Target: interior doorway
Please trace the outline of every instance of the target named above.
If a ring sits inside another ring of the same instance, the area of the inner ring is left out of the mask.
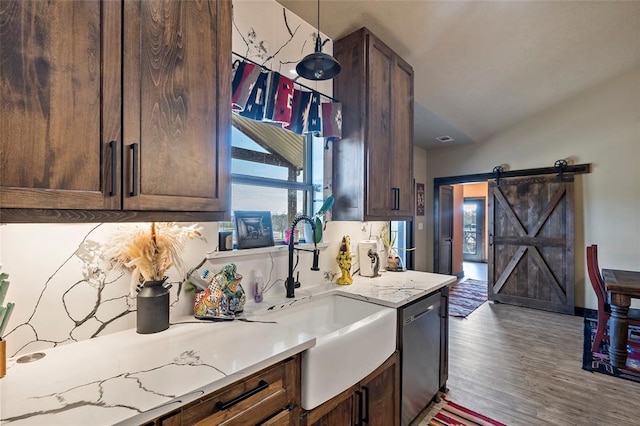
[[[466,262],[481,262],[485,261],[485,213],[486,197],[465,197],[463,204],[463,239],[462,244],[463,260]]]
[[[457,274],[453,268],[454,261],[453,257],[454,239],[454,218],[456,209],[454,204],[453,191],[453,186],[442,186],[439,188],[438,207],[438,215],[437,238],[438,244],[437,248],[438,252],[438,261],[436,264],[436,272],[442,274]]]
[[[486,182],[458,183],[451,185],[443,185],[438,188],[438,204],[436,222],[437,220],[436,251],[435,272],[454,275],[460,278],[467,276],[464,271],[463,262],[487,262],[487,236],[486,205],[488,186]],[[465,209],[466,201],[468,205]]]

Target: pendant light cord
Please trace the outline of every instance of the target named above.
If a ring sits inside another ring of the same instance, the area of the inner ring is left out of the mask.
[[[317,36],[320,37],[319,35],[320,29],[319,30],[320,22],[320,0],[318,0],[317,3],[317,29],[318,33]]]

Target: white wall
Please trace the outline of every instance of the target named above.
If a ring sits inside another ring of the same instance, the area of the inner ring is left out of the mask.
[[[572,164],[592,163],[592,173],[577,176],[575,187],[576,267],[576,306],[596,308],[596,297],[586,276],[585,245],[598,244],[600,267],[636,270],[640,269],[640,66],[573,98],[554,106],[476,145],[451,148],[441,148],[427,151],[427,211],[433,211],[432,178],[490,172],[495,165],[508,164],[510,170],[552,166],[557,159],[566,159]],[[426,226],[427,271],[433,269],[433,223],[429,214]]]
[[[427,240],[428,230],[428,226],[432,227],[433,203],[433,199],[432,195],[433,189],[433,181],[427,178],[427,158],[428,154],[426,150],[415,146],[414,149],[414,178],[416,183],[421,183],[425,184],[425,216],[418,216],[416,213],[414,224],[414,245],[416,248],[414,258],[414,269],[418,271],[428,271],[433,261],[432,259],[427,259],[428,253],[432,253],[432,249],[428,249],[426,245],[434,243]]]

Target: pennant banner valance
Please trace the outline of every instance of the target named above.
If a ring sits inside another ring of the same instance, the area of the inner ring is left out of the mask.
[[[305,87],[296,88],[299,84],[277,72],[268,70],[261,66],[246,60],[236,60],[233,65],[232,92],[232,110],[240,115],[251,119],[276,125],[298,134],[313,133],[324,138],[340,139],[342,135],[342,104],[338,102],[321,102],[321,96],[326,96]]]

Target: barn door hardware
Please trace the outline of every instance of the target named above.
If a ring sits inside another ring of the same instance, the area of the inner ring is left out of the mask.
[[[500,182],[500,178],[504,172],[505,171],[503,166],[496,166],[493,168],[493,172],[495,176],[496,181],[496,185],[498,185],[499,187]]]
[[[590,163],[569,166],[565,159],[556,161],[557,166],[530,169],[514,170],[505,170],[504,165],[494,167],[493,172],[437,178],[434,179],[434,187],[437,191],[438,186],[463,183],[480,182],[495,179],[500,179],[512,177],[521,177],[562,173],[563,177],[567,173],[578,174],[590,173]]]
[[[568,164],[566,160],[562,159],[558,160],[554,163],[554,168],[558,170],[558,176],[561,182],[563,179],[563,175],[568,167]]]

